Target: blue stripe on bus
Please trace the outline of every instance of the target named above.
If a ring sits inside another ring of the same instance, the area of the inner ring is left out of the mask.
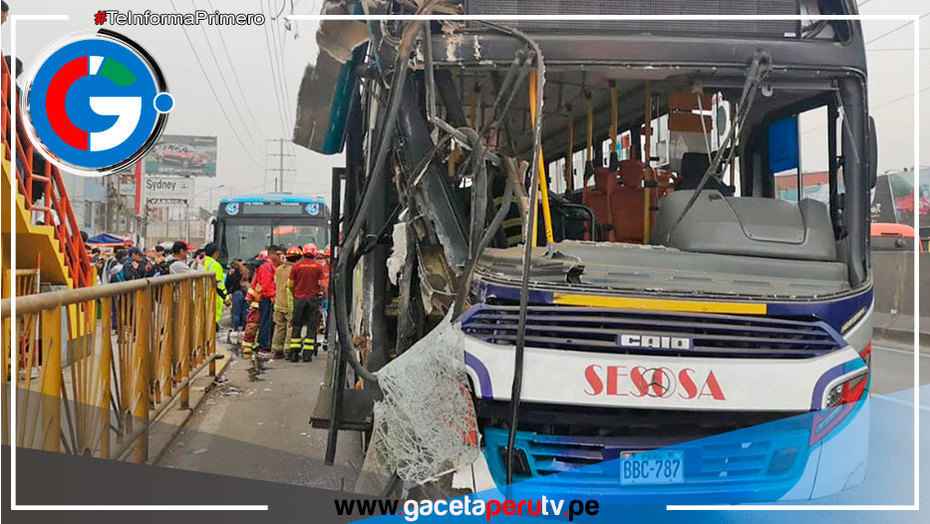
[[[228,198],[221,198],[220,204],[233,203],[298,203],[302,204],[311,203],[320,203],[325,205],[327,201],[322,197],[309,197],[296,195],[280,194],[271,194],[250,195]]]

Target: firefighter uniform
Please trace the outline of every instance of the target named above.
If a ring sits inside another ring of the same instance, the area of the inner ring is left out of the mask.
[[[272,319],[272,300],[275,295],[274,271],[275,267],[270,261],[264,260],[257,268],[246,297],[246,299],[250,306],[246,321],[246,328],[243,337],[243,353],[248,353],[253,349],[270,349],[273,328]]]
[[[294,299],[293,322],[293,330],[290,342],[291,360],[295,360],[298,352],[302,353],[304,360],[310,360],[316,352],[316,341],[319,319],[322,268],[319,262],[306,249],[304,257],[295,263],[290,273],[288,285],[292,290]],[[305,328],[307,332],[301,336]]]
[[[285,352],[285,344],[291,340],[292,324],[293,296],[287,285],[293,262],[287,260],[275,270],[275,286],[276,290],[273,315],[274,325],[274,330],[270,349],[277,354]],[[298,249],[297,256],[301,253]],[[287,255],[291,255],[290,249]]]

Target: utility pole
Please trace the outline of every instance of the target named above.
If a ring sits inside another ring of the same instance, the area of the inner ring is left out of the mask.
[[[295,158],[296,154],[284,154],[284,146],[287,140],[283,138],[277,139],[269,139],[268,142],[278,142],[278,153],[267,153],[265,157],[277,157],[278,161],[278,166],[269,168],[266,160],[266,172],[271,171],[276,172],[274,188],[274,192],[283,192],[285,187],[284,182],[284,172],[296,172],[296,169],[288,168],[284,168],[284,161],[285,157]]]

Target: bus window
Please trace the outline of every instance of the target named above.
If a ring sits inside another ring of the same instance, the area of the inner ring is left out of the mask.
[[[224,229],[225,241],[228,253],[233,254],[244,259],[256,256],[259,252],[268,247],[271,243],[271,228],[265,224],[241,224],[233,222],[228,222]]]
[[[321,249],[324,249],[327,243],[327,227],[322,225],[299,224],[301,225],[283,225],[275,227],[272,231],[275,244],[285,247],[294,246],[301,246],[307,243],[312,243],[316,245]]]
[[[802,190],[801,197],[814,199],[829,205],[830,199],[828,151],[828,133],[827,106],[822,106],[799,114],[800,141],[799,145],[800,153],[801,184]]]
[[[798,132],[798,116],[792,116],[774,121],[768,127],[768,168],[775,178],[776,197],[781,200],[798,201],[798,177],[800,166],[800,156]]]
[[[576,189],[580,189],[584,187],[586,182],[584,178],[585,164],[586,159],[585,156],[585,149],[583,148],[573,153],[574,179],[574,186]]]
[[[820,106],[787,118],[780,119],[770,124],[768,137],[769,169],[775,178],[775,197],[781,200],[796,201],[807,198],[830,204],[830,194],[828,148],[828,111],[826,106]]]

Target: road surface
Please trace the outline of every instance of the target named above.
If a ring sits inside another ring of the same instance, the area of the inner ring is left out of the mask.
[[[323,462],[327,431],[311,428],[308,422],[326,366],[324,355],[309,363],[291,363],[284,360],[274,360],[268,363],[266,372],[256,381],[250,380],[248,360],[234,358],[225,372],[226,381],[208,394],[157,463],[163,466],[277,482],[332,489],[353,489],[363,457],[359,434],[355,432],[340,432],[335,466],[326,466]]]
[[[880,340],[874,340],[872,348],[872,376],[871,391],[872,395],[881,395],[914,388],[914,346],[910,345]],[[930,384],[930,347],[921,347],[918,356],[919,366],[919,385]]]

